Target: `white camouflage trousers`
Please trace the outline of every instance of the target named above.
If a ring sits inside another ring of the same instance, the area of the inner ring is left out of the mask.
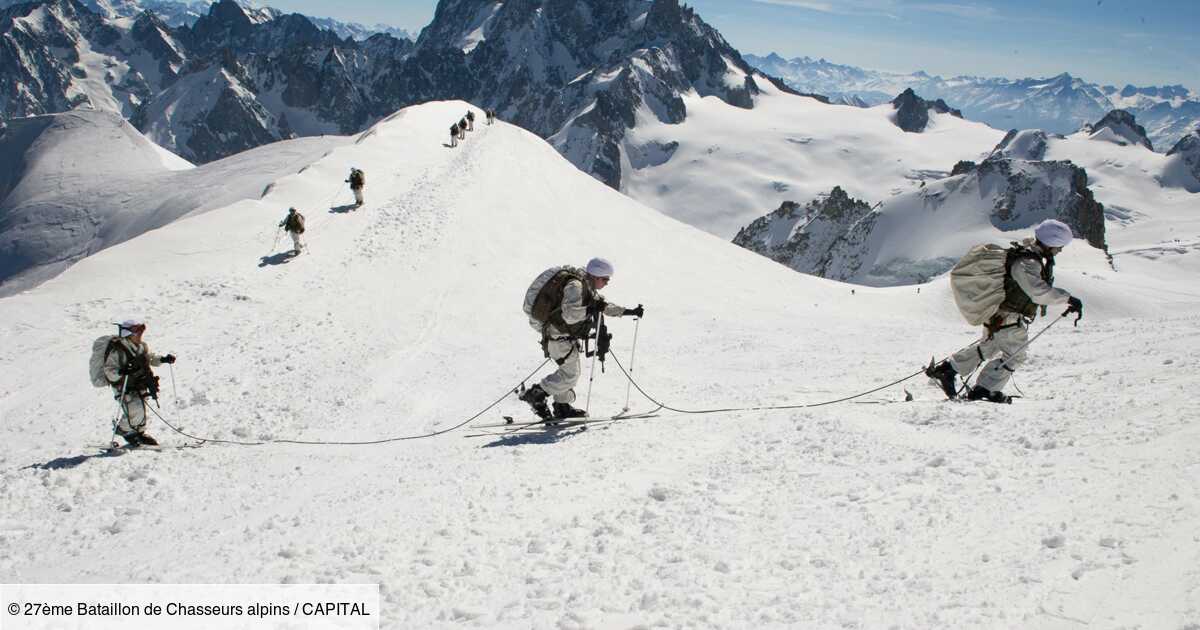
[[[126,393],[120,403],[120,409],[116,423],[117,434],[127,434],[133,432],[141,432],[146,424],[146,411],[144,399],[140,396]],[[118,399],[121,395],[121,391],[114,388],[114,399]]]
[[[575,401],[574,387],[577,383],[581,373],[580,350],[577,342],[571,339],[557,340],[552,339],[547,342],[547,348],[550,358],[557,362],[561,361],[556,371],[542,379],[541,386],[547,393],[553,396],[554,402],[561,403],[571,403]]]
[[[298,253],[303,250],[303,244],[301,240],[301,233],[294,231],[288,232],[291,237],[293,242],[293,250]]]
[[[352,188],[355,198],[356,204],[361,206],[364,202],[363,195],[363,188]]]
[[[991,392],[1002,392],[1015,371],[1025,360],[1027,355],[1022,347],[1028,340],[1028,328],[1019,314],[1008,314],[1002,321],[1001,326],[1010,326],[997,330],[989,339],[989,333],[985,327],[982,340],[978,344],[959,351],[950,358],[951,364],[958,373],[965,376],[971,372],[983,361],[988,361],[979,374],[976,384]],[[1019,350],[1019,354],[1013,354]]]

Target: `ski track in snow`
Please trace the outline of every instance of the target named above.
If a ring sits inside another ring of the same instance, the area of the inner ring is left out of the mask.
[[[1037,342],[1016,383],[1028,395],[1011,406],[946,403],[923,376],[903,384],[918,399],[911,403],[857,404],[901,400],[901,386],[833,407],[688,416],[672,412],[548,435],[462,439],[466,430],[426,440],[368,447],[206,445],[201,448],[94,457],[80,444],[104,442],[111,403],[80,378],[84,349],[115,316],[160,304],[147,341],[159,352],[178,351],[176,400],[163,370],[163,415],[187,431],[226,440],[357,440],[416,434],[452,426],[481,408],[541,359],[517,306],[525,281],[572,250],[649,248],[654,239],[606,227],[626,216],[613,195],[588,206],[589,236],[561,230],[543,253],[516,246],[550,216],[578,222],[566,204],[526,218],[512,208],[539,208],[591,180],[542,182],[538,171],[558,172],[558,162],[536,162],[531,140],[506,126],[479,126],[460,147],[398,164],[367,160],[367,206],[347,214],[305,205],[311,249],[283,265],[213,260],[179,277],[138,281],[126,296],[54,294],[56,284],[92,271],[86,261],[38,291],[6,300],[2,365],[20,376],[0,383],[5,448],[0,453],[0,575],[13,582],[379,582],[386,628],[503,627],[1179,628],[1200,621],[1199,403],[1194,396],[1200,319],[1194,306],[1153,318],[1088,317],[1076,329],[1064,322]],[[674,228],[658,257],[624,267],[605,294],[614,300],[647,302],[634,376],[652,395],[683,408],[814,403],[871,389],[974,340],[968,328],[941,314],[947,290],[859,289],[815,279],[793,280],[804,296],[695,295],[655,277],[716,257],[699,277],[724,291],[745,282],[770,295],[784,272],[687,228]],[[626,384],[613,364],[594,383],[592,410],[619,410]],[[515,203],[487,196],[488,186],[529,179]],[[633,324],[616,320],[614,350],[627,366]],[[218,211],[171,229],[211,230],[232,219]],[[511,397],[478,422],[527,411]],[[185,441],[154,419],[150,431],[169,445]],[[13,316],[16,305],[47,314],[43,319]],[[114,248],[113,257],[140,246],[144,237]],[[515,153],[520,159],[498,174],[496,163]],[[242,252],[266,248],[264,231]],[[278,222],[280,201],[260,215]],[[634,411],[654,407],[633,392]],[[336,152],[326,171],[345,172]]]

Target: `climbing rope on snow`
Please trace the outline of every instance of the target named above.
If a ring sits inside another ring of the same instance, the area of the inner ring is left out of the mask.
[[[833,400],[816,403],[779,405],[765,405],[741,407],[733,407],[693,410],[689,410],[673,407],[654,398],[641,387],[631,376],[617,357],[613,355],[614,360],[625,376],[635,389],[658,408],[646,413],[653,413],[660,410],[666,410],[684,414],[695,415],[747,411],[789,410],[811,408],[831,405],[856,399],[902,383],[925,373],[923,368],[914,373],[889,383],[861,393]]]
[[[403,436],[364,441],[313,441],[289,439],[273,439],[253,442],[200,437],[189,434],[171,424],[154,407],[149,407],[158,418],[173,431],[179,434],[202,443],[208,442],[248,446],[258,446],[272,444],[325,445],[340,445],[347,446],[374,445],[395,442],[431,438],[454,431],[475,420],[495,407],[506,398],[514,393],[520,385],[508,389],[504,394],[486,407],[460,423],[448,428],[420,435]],[[551,359],[546,359],[534,370],[519,383],[523,383],[528,380],[549,363]]]

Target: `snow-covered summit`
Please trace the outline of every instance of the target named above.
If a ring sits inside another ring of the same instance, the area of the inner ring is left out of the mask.
[[[1083,131],[1090,133],[1092,138],[1119,143],[1127,143],[1144,147],[1153,151],[1152,145],[1146,134],[1145,129],[1137,123],[1134,115],[1124,110],[1113,110],[1107,114],[1098,122],[1084,126]]]

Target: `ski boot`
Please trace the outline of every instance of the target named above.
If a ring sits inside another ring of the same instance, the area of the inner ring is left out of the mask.
[[[136,448],[142,445],[141,439],[141,434],[137,432],[130,432],[128,433],[121,433],[120,436],[126,443],[126,447],[131,449]],[[115,440],[113,443],[114,447],[116,446]]]
[[[543,420],[552,420],[553,416],[546,402],[549,395],[538,383],[532,387],[527,389],[519,395],[519,399],[529,404],[537,416]]]
[[[144,433],[139,433],[137,438],[140,444],[146,446],[158,446],[159,444],[155,438]]]
[[[955,399],[957,396],[957,372],[947,359],[935,365],[931,358],[930,366],[925,370],[926,376],[937,381],[948,399]]]
[[[1003,404],[1012,404],[1012,397],[997,391],[991,391],[976,385],[967,393],[967,400],[972,401],[982,401]]]
[[[569,403],[554,402],[553,405],[554,418],[557,420],[567,420],[587,417],[586,411],[572,407]]]

